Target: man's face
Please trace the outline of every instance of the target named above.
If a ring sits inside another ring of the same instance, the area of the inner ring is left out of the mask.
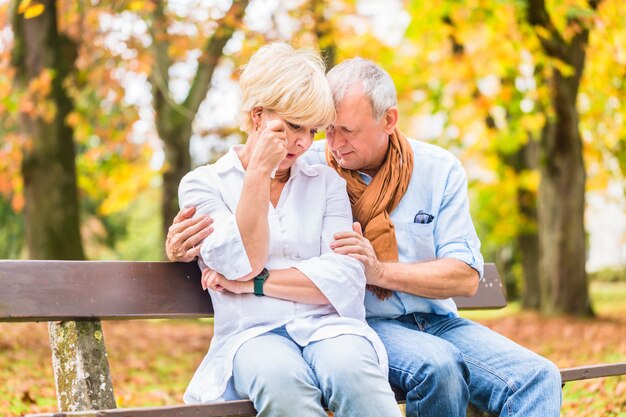
[[[340,166],[345,169],[362,171],[372,176],[376,173],[385,160],[390,136],[395,126],[395,120],[389,124],[389,118],[384,115],[379,122],[374,117],[372,108],[368,98],[364,95],[361,85],[357,84],[348,89],[343,99],[339,104],[337,110],[337,117],[334,124],[328,127],[326,131],[327,143],[334,157]]]

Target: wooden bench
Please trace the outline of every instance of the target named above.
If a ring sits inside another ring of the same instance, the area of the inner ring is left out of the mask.
[[[255,411],[250,401],[233,401],[208,404],[116,409],[103,340],[99,328],[100,320],[155,319],[170,319],[211,317],[213,313],[210,297],[199,286],[200,273],[195,263],[68,261],[24,261],[0,260],[0,322],[50,322],[57,344],[65,344],[64,349],[53,348],[53,365],[59,402],[67,411],[35,415],[40,417],[91,416],[165,417],[254,416]],[[485,266],[485,276],[475,297],[456,297],[455,301],[460,309],[494,309],[506,306],[506,300],[496,268],[492,263]],[[561,369],[562,382],[600,377],[626,374],[626,363]],[[91,332],[90,340],[85,347],[80,343],[85,332]],[[397,402],[404,403],[404,393],[396,389]],[[81,368],[66,365],[80,362]],[[469,410],[470,415],[481,415],[475,410]],[[107,407],[101,411],[82,411]],[[75,321],[78,325],[68,325]]]

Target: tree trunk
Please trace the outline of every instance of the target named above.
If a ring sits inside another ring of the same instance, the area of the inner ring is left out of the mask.
[[[539,270],[540,259],[539,252],[539,241],[537,232],[524,232],[517,237],[517,242],[521,255],[523,272],[524,290],[522,293],[522,309],[540,310],[541,296],[539,278],[540,275]]]
[[[164,140],[166,167],[163,172],[163,185],[162,204],[163,226],[164,236],[167,236],[167,231],[179,209],[178,200],[178,188],[183,176],[191,170],[190,140],[192,135],[191,124],[183,122],[173,124],[173,129],[160,128],[160,137]],[[156,122],[159,124],[167,123],[170,121],[164,118]],[[178,129],[174,128],[178,125]]]
[[[574,35],[568,42],[552,22],[543,0],[528,0],[527,17],[530,24],[536,27],[539,41],[548,56],[568,66],[571,72],[566,74],[562,67],[555,67],[552,74],[551,87],[551,99],[554,115],[547,123],[547,132],[541,144],[539,204],[538,209],[541,259],[540,266],[540,283],[542,290],[541,310],[546,314],[566,314],[588,316],[593,314],[590,302],[585,264],[586,258],[586,244],[584,224],[585,186],[586,177],[583,156],[583,147],[578,126],[578,115],[576,107],[577,94],[585,63],[585,49],[588,43],[589,29],[583,21],[575,17],[569,19],[568,24]],[[588,0],[589,6],[593,9],[597,8],[600,0]]]
[[[540,273],[540,256],[539,247],[537,201],[537,192],[533,190],[519,188],[517,192],[517,202],[520,213],[524,220],[525,226],[517,237],[517,244],[520,254],[523,272],[524,290],[522,293],[522,307],[525,309],[540,310],[541,296],[541,290],[539,281]],[[518,152],[518,156],[519,166],[515,168],[519,172],[526,170],[533,170],[537,169],[538,163],[538,142],[529,137],[529,141]]]
[[[515,255],[511,264],[521,262],[524,287],[522,293],[522,308],[540,310],[539,261],[539,243],[537,229],[538,220],[537,209],[537,193],[533,190],[518,186],[516,202],[522,222],[521,226],[515,239]],[[538,169],[538,143],[529,132],[528,142],[522,146],[513,154],[503,153],[499,155],[504,164],[512,168],[518,176],[526,172]],[[510,292],[511,288],[517,290],[516,282],[511,283],[506,278],[507,294],[509,300],[518,295],[516,291]],[[489,119],[486,125],[493,126],[493,122]],[[509,272],[507,267],[504,272]]]
[[[578,116],[576,108],[576,95],[578,83],[574,84],[571,79],[566,79],[559,71],[554,69],[552,100],[555,110],[555,122],[549,122],[548,134],[542,144],[541,181],[539,191],[540,200],[539,209],[539,234],[540,248],[542,256],[540,266],[542,293],[542,311],[549,314],[592,315],[585,265],[586,259],[586,244],[584,224],[585,170],[582,152],[582,143],[578,129]]]
[[[202,102],[206,97],[210,87],[212,75],[223,53],[223,49],[243,19],[249,0],[234,0],[230,8],[218,22],[218,29],[207,41],[198,62],[198,68],[187,97],[182,103],[176,103],[169,90],[169,79],[168,72],[172,63],[167,51],[169,46],[167,40],[168,20],[164,13],[163,1],[154,0],[155,7],[151,31],[153,43],[152,47],[155,64],[150,80],[152,86],[153,104],[155,109],[157,130],[165,145],[165,166],[163,172],[163,188],[162,201],[163,231],[164,237],[178,210],[178,186],[183,176],[191,170],[190,143],[193,121]]]
[[[74,260],[85,259],[79,231],[79,215],[73,130],[64,121],[74,107],[62,84],[72,72],[77,52],[77,46],[58,32],[56,2],[52,0],[41,0],[45,10],[36,18],[26,19],[14,9],[13,29],[15,40],[13,63],[17,70],[16,85],[25,92],[30,83],[47,71],[52,72],[51,90],[47,97],[35,96],[27,97],[36,107],[48,101],[55,109],[52,115],[32,113],[21,113],[22,127],[30,142],[24,152],[24,160],[22,169],[24,180],[26,239],[31,259]],[[59,408],[63,411],[116,408],[100,321],[86,322],[49,323],[49,330]]]
[[[32,19],[26,19],[15,11],[14,25],[15,43],[13,62],[17,69],[16,86],[24,91],[30,83],[46,70],[53,72],[51,91],[47,97],[29,97],[35,107],[41,106],[46,99],[56,109],[53,116],[46,119],[36,114],[21,113],[22,129],[30,141],[24,151],[22,170],[24,180],[26,241],[31,259],[48,259],[69,260],[84,259],[79,227],[79,210],[77,193],[75,155],[72,129],[65,122],[67,115],[72,111],[73,105],[63,86],[63,82],[72,70],[77,51],[76,46],[58,32],[56,16],[56,6],[53,0],[42,1],[46,8],[41,15]]]

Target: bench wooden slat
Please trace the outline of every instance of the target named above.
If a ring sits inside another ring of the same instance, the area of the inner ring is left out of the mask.
[[[626,375],[626,362],[620,363],[591,365],[560,369],[561,378],[563,383],[582,380],[613,376]],[[397,387],[392,387],[397,401],[400,403],[406,403],[405,393]]]
[[[251,401],[245,400],[233,401],[195,405],[184,405],[117,409],[86,411],[45,413],[28,415],[27,417],[136,417],[221,417],[238,416],[242,417],[251,416],[256,416],[256,412]]]
[[[96,261],[0,261],[0,321],[59,321],[89,319],[135,319],[193,317],[207,317],[214,314],[210,298],[200,287],[200,271],[195,263]]]
[[[210,298],[200,287],[200,271],[195,263],[100,261],[27,261],[1,260],[0,268],[0,321],[57,321],[99,319],[104,320],[129,319],[210,317],[214,313]],[[456,297],[455,301],[460,309],[476,309],[499,308],[506,306],[506,301],[495,265],[485,264],[485,278],[480,282],[477,294],[473,297]]]
[[[626,362],[621,363],[592,365],[561,369],[562,382],[565,382],[603,377],[622,375],[626,375]]]
[[[455,297],[453,298],[458,308],[463,310],[480,309],[497,309],[506,307],[507,303],[505,295],[505,290],[500,278],[495,264],[491,263],[484,264],[484,272],[483,279],[479,282],[478,289],[475,295],[471,297]]]

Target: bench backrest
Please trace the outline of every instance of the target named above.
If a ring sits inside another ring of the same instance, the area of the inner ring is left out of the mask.
[[[209,317],[214,314],[210,298],[200,287],[200,272],[197,263],[101,261],[42,261],[0,260],[0,321],[59,321],[93,319],[112,320],[121,319],[177,318]],[[493,264],[485,264],[485,277],[480,283],[478,293],[472,297],[455,297],[456,305],[462,309],[500,308],[506,306],[506,301],[498,273]]]

